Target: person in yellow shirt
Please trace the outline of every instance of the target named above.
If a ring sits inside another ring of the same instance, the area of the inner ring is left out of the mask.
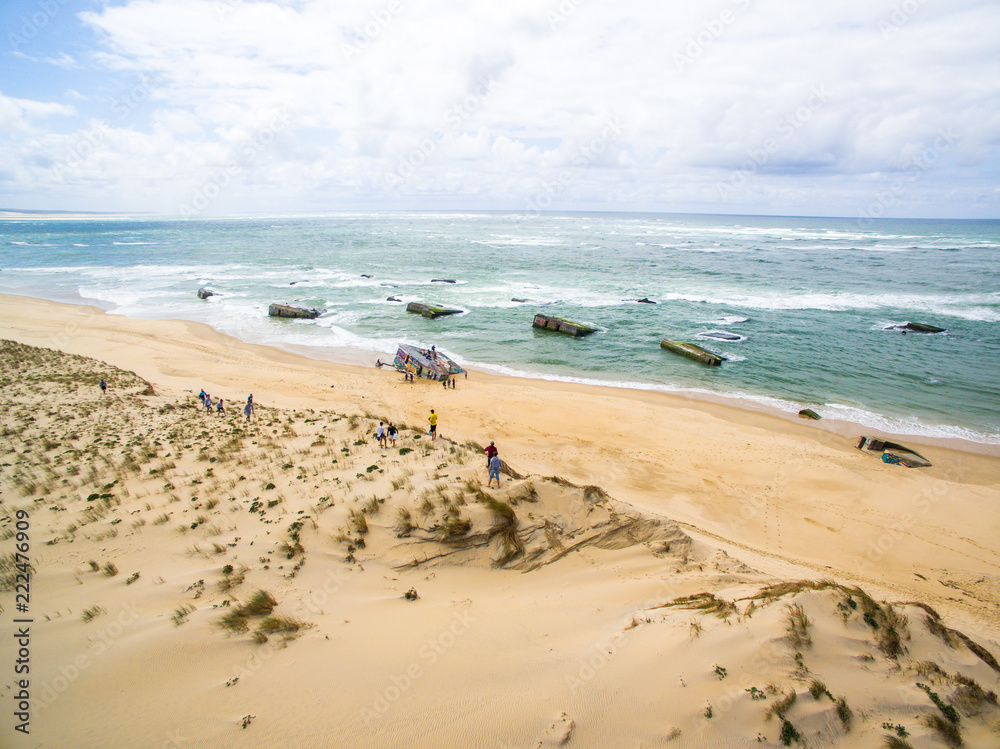
[[[437,432],[437,423],[438,419],[437,415],[433,409],[431,409],[429,418],[430,428],[430,433],[432,437],[432,440],[436,440]]]

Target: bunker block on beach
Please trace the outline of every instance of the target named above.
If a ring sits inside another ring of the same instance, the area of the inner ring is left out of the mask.
[[[451,359],[439,352],[423,349],[413,346],[401,344],[398,348],[393,364],[396,369],[402,373],[433,380],[439,380],[466,371]]]
[[[695,344],[684,342],[680,342],[665,338],[660,343],[661,348],[710,366],[718,366],[727,358],[720,355],[715,354]]]
[[[928,460],[918,453],[911,449],[896,443],[872,437],[862,436],[856,446],[863,451],[879,455],[882,461],[886,463],[901,465],[908,467],[928,467],[932,465]]]
[[[596,331],[596,328],[562,318],[555,317],[539,314],[535,314],[532,325],[536,328],[551,330],[576,337],[587,335]]]
[[[435,305],[427,304],[416,302],[410,302],[405,309],[409,312],[416,313],[428,318],[433,319],[444,316],[459,314],[464,310],[459,309],[447,308]]]
[[[315,319],[320,315],[320,311],[316,309],[301,306],[277,303],[271,303],[268,309],[269,316],[276,317],[287,317],[294,318]]]

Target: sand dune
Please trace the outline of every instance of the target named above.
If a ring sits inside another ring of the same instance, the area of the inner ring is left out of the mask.
[[[990,747],[1000,744],[996,458],[937,445],[920,446],[936,465],[925,472],[884,465],[852,449],[847,426],[831,433],[769,416],[673,398],[472,376],[452,392],[383,372],[319,363],[226,339],[194,324],[124,320],[90,310],[30,301],[43,315],[5,315],[5,336],[33,345],[4,343],[0,467],[4,622],[16,615],[11,565],[18,509],[31,517],[30,735],[2,721],[3,746],[472,746],[523,747],[951,746]],[[487,488],[482,444],[496,438],[507,466],[500,489]],[[8,708],[16,702],[15,649],[5,636],[0,691]],[[225,415],[206,414],[195,395],[202,386],[231,405]],[[380,420],[400,426],[396,447],[380,448],[373,433]],[[430,407],[441,412],[441,438],[431,442],[424,425]],[[258,407],[249,424],[239,408],[250,391]]]

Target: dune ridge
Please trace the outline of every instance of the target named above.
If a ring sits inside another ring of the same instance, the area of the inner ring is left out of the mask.
[[[937,747],[945,734],[921,722],[956,701],[959,687],[980,695],[979,715],[959,720],[965,746],[992,746],[995,729],[990,700],[998,638],[1000,460],[936,443],[920,446],[935,466],[917,471],[888,467],[853,449],[851,425],[819,422],[819,427],[673,396],[492,377],[475,371],[452,392],[383,371],[318,362],[228,338],[195,323],[123,319],[89,308],[0,295],[6,338],[104,361],[57,359],[31,372],[48,372],[4,410],[0,486],[5,512],[53,499],[64,509],[33,510],[35,566],[46,623],[33,639],[35,729],[67,746],[158,744],[168,746],[280,742],[302,745],[531,746],[781,745],[785,719],[812,745],[879,746],[890,740]],[[845,619],[833,581],[907,617],[896,659],[884,654],[863,611]],[[223,419],[191,408],[199,385],[226,398],[231,410],[254,391],[261,433],[249,435],[236,412]],[[829,726],[802,733],[804,686],[815,677],[829,686]],[[495,437],[508,468],[501,491],[482,489],[486,462],[478,446]],[[788,651],[786,604],[802,606],[813,645]],[[237,633],[219,622],[261,593],[276,601],[269,614],[245,617]],[[820,604],[795,598],[760,608],[753,596],[775,584],[799,586],[796,596],[827,596]],[[375,418],[404,425],[396,453],[374,450]],[[798,689],[782,720],[737,706],[780,699],[766,689],[771,681],[782,697]],[[728,618],[663,604],[687,598],[724,601]],[[828,664],[813,661],[818,629],[836,635]],[[423,433],[429,407],[440,412],[442,437],[432,444]],[[780,644],[760,651],[728,648],[742,637]],[[898,697],[854,673],[857,665],[883,677]],[[29,371],[4,365],[7,395]],[[854,712],[850,732],[839,720],[839,699]],[[95,400],[100,375],[113,385],[106,401]],[[841,637],[860,621],[865,637]],[[0,556],[14,543],[5,524]],[[94,704],[114,706],[108,719]]]
[[[28,508],[32,525],[36,627],[33,673],[33,745],[90,746],[162,745],[441,746],[991,746],[1000,734],[1000,676],[988,622],[968,634],[926,602],[876,599],[862,587],[825,578],[782,580],[690,534],[680,524],[612,497],[605,489],[506,465],[500,490],[484,488],[485,457],[475,441],[430,440],[423,427],[401,422],[397,447],[379,448],[374,428],[389,417],[360,404],[353,412],[270,406],[256,394],[257,412],[248,424],[235,399],[225,415],[204,412],[197,397],[94,359],[5,341],[0,346],[3,369],[3,556],[10,554],[12,508]]]

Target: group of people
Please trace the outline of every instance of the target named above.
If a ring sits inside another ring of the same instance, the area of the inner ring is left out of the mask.
[[[390,423],[387,427],[380,421],[376,434],[380,447],[385,448],[390,446],[388,443],[391,442],[391,446],[395,448],[398,437],[398,430],[394,424]]]
[[[488,478],[488,488],[492,488],[492,482],[495,478],[497,482],[497,488],[501,487],[500,472],[503,464],[498,454],[498,450],[495,445],[495,441],[491,440],[489,445],[485,448],[485,452],[487,460]],[[431,408],[429,418],[431,440],[436,440],[438,417],[434,409]],[[381,421],[378,429],[380,434],[383,428]],[[395,438],[393,438],[393,447],[395,444]]]
[[[487,459],[488,477],[488,488],[492,488],[492,482],[495,478],[497,482],[497,488],[500,488],[500,470],[502,466],[502,462],[498,455],[498,451],[493,440],[485,449]]]
[[[203,389],[200,390],[199,397],[200,401],[207,412],[211,413],[214,411],[216,415],[225,413],[224,399],[220,397],[217,401],[213,401],[212,396]],[[244,413],[249,423],[254,412],[253,397],[251,393],[248,397],[247,402],[244,408]]]
[[[403,367],[398,367],[404,375],[404,381],[409,382],[413,382],[415,376],[422,377],[424,373],[424,366],[417,364],[415,374],[407,365],[412,361],[410,356],[406,355],[403,360]],[[439,378],[444,388],[456,389],[456,376],[453,374],[445,374]],[[440,360],[440,356],[436,350],[436,348],[433,344],[430,349],[423,352],[431,362],[436,362]],[[380,368],[390,365],[386,362],[382,362],[380,358],[375,363],[376,368]],[[437,379],[438,371],[435,369],[430,379]],[[466,372],[464,377],[468,378],[468,373]],[[427,372],[432,372],[429,368]]]
[[[217,415],[225,413],[225,409],[223,399],[220,397],[214,404],[212,398],[203,388],[199,394],[199,398],[209,414],[214,410]]]

